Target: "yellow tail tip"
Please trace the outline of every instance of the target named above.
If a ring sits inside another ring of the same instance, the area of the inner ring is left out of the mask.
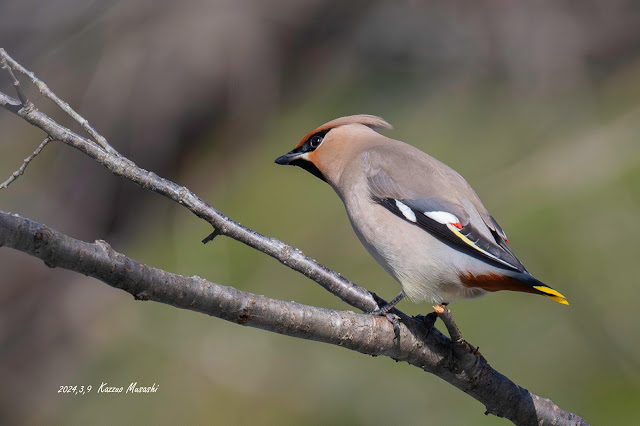
[[[545,295],[546,296],[554,300],[555,301],[564,305],[569,305],[569,302],[565,299],[557,296]]]
[[[534,286],[535,289],[541,292],[546,296],[552,299],[557,302],[565,305],[569,305],[569,302],[565,299],[567,298],[557,291],[549,287],[543,286]]]

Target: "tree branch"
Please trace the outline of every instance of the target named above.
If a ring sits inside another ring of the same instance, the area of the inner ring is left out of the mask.
[[[91,244],[73,239],[37,223],[0,211],[0,245],[11,247],[42,259],[50,267],[61,267],[91,276],[130,293],[138,299],[151,300],[201,312],[227,320],[292,336],[334,344],[371,355],[385,355],[397,360],[407,362],[442,378],[484,404],[488,413],[507,418],[517,424],[587,425],[583,418],[560,409],[549,400],[541,398],[520,387],[492,368],[482,355],[465,342],[465,347],[450,341],[435,329],[427,330],[422,323],[394,309],[402,320],[397,339],[387,318],[334,311],[266,298],[209,282],[199,277],[187,278],[144,265],[113,251],[106,243],[101,241]],[[81,151],[116,174],[177,202],[214,226],[214,234],[228,236],[275,258],[285,265],[307,276],[350,305],[364,311],[377,310],[376,296],[279,240],[264,236],[235,222],[206,203],[186,188],[139,167],[118,153],[80,116],[54,94],[49,88],[0,49],[0,61],[27,76],[42,92],[76,120],[95,140],[85,138],[57,123],[25,99],[18,101],[0,92],[0,106],[44,131],[51,139],[63,142]]]
[[[11,70],[14,69],[28,77],[33,84],[37,87],[41,94],[48,98],[58,106],[79,124],[86,131],[91,135],[99,146],[107,152],[113,154],[117,154],[117,151],[107,142],[105,138],[101,135],[91,126],[87,120],[82,117],[65,102],[52,92],[47,85],[36,77],[35,74],[27,70],[20,64],[8,55],[4,49],[0,48],[0,60],[2,61],[3,67],[7,69],[16,89],[22,105],[26,107],[30,104],[20,87],[20,83]]]
[[[493,369],[481,355],[474,351],[466,352],[475,359],[472,365],[461,370],[458,356],[452,352],[451,341],[435,330],[429,331],[418,321],[410,319],[401,324],[397,340],[392,325],[385,317],[331,310],[268,298],[210,282],[200,277],[185,277],[142,264],[115,251],[105,241],[97,241],[93,244],[76,240],[38,223],[0,211],[0,246],[10,247],[42,259],[47,266],[64,268],[93,277],[131,294],[138,300],[151,300],[203,313],[236,323],[295,337],[333,344],[365,354],[376,356],[383,355],[399,361],[404,361],[442,378],[485,404],[489,413],[508,418],[517,424],[587,425],[580,417],[561,410],[549,400],[541,398],[518,386]]]
[[[364,311],[376,310],[378,306],[372,294],[365,289],[355,284],[303,254],[300,250],[273,238],[269,238],[239,224],[209,205],[186,188],[139,167],[130,160],[116,153],[109,153],[93,141],[79,135],[54,121],[31,104],[15,110],[14,103],[9,101],[1,106],[21,117],[31,124],[41,129],[52,138],[78,149],[117,175],[122,176],[147,189],[169,198],[184,206],[198,216],[213,225],[218,234],[230,237],[275,258],[285,265],[307,276],[350,305]],[[7,56],[4,50],[0,48],[0,60]],[[25,75],[32,76],[32,73],[27,71]],[[10,64],[16,62],[11,59]]]
[[[10,177],[0,184],[0,189],[5,189],[14,181],[22,175],[23,175],[26,168],[31,161],[38,155],[39,155],[44,148],[48,143],[52,141],[51,137],[47,136],[41,143],[34,151],[34,152],[24,159],[23,163]]]

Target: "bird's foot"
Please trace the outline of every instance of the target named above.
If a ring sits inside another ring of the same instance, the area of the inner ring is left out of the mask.
[[[400,317],[397,315],[391,312],[397,303],[404,298],[405,294],[402,290],[399,295],[390,302],[385,304],[377,310],[365,313],[367,315],[382,315],[386,317],[388,321],[392,324],[394,332],[395,337],[398,341],[400,337]]]
[[[392,324],[394,332],[395,339],[399,342],[400,336],[400,317],[397,315],[393,313],[386,313],[385,316],[390,323]]]

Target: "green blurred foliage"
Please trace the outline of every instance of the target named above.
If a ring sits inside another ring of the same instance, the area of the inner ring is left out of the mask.
[[[330,268],[386,298],[393,298],[400,288],[365,251],[353,233],[341,203],[329,186],[300,169],[276,166],[272,160],[291,149],[309,130],[338,116],[365,113],[380,115],[396,127],[385,135],[408,142],[452,166],[469,181],[508,234],[513,249],[532,274],[569,297],[568,307],[528,294],[502,292],[453,305],[454,316],[469,342],[478,346],[491,365],[517,383],[596,424],[631,425],[640,413],[640,316],[637,309],[640,218],[640,61],[628,58],[607,72],[587,76],[589,81],[539,93],[516,88],[500,70],[467,77],[463,69],[447,74],[446,58],[428,58],[413,69],[401,61],[362,62],[356,43],[331,56],[342,40],[328,40],[320,62],[304,63],[321,68],[299,92],[279,100],[248,134],[251,139],[238,141],[214,125],[198,134],[194,149],[181,152],[180,167],[167,177],[191,189],[220,211],[246,226],[289,243]],[[339,348],[256,330],[163,305],[137,301],[98,282],[48,268],[34,260],[29,264],[43,286],[56,285],[55,293],[75,285],[76,299],[64,299],[66,323],[37,337],[47,343],[37,349],[51,352],[42,365],[20,366],[38,373],[18,377],[18,403],[0,405],[26,424],[454,424],[495,425],[509,422],[485,415],[480,403],[434,376],[386,358],[373,358]],[[136,205],[126,237],[110,241],[116,250],[150,265],[280,299],[336,309],[351,309],[319,286],[268,257],[222,236],[205,246],[200,243],[211,227],[181,207],[157,196]],[[2,205],[82,239],[104,238],[66,225],[73,220],[65,201],[78,195],[70,190],[60,200],[40,188],[42,183],[78,173],[60,159],[70,157],[85,165],[91,162],[69,148],[49,146],[11,190],[2,194]],[[134,380],[143,385],[159,384],[159,392],[147,395],[58,395],[60,385],[127,385]],[[7,176],[30,149],[0,156],[0,170]],[[152,168],[153,146],[127,153],[142,166]],[[409,314],[428,313],[432,306],[404,301],[398,307]],[[87,176],[119,179],[91,164],[81,171]],[[35,143],[41,135],[25,126],[21,139]],[[2,249],[7,264],[25,257]],[[61,358],[73,359],[72,366],[61,370]],[[139,116],[122,114],[121,121],[144,118],[143,111]],[[22,336],[0,348],[8,353]],[[30,305],[20,309],[32,309],[34,318],[42,307]],[[6,366],[0,366],[0,378],[9,377]],[[33,331],[11,323],[25,335]],[[135,195],[145,192],[131,184]],[[92,314],[74,316],[76,310]]]
[[[277,167],[271,160],[292,147],[309,129],[342,113],[380,113],[397,128],[386,134],[410,142],[453,166],[469,180],[508,233],[513,247],[532,273],[567,295],[572,306],[566,307],[532,295],[503,292],[453,306],[454,313],[467,339],[478,346],[494,367],[518,383],[597,424],[626,424],[638,414],[640,342],[636,301],[638,239],[640,235],[640,94],[627,92],[618,104],[617,78],[602,83],[588,109],[581,94],[523,102],[493,81],[456,95],[448,86],[437,93],[407,93],[392,99],[370,90],[367,84],[348,85],[353,76],[344,76],[344,84],[329,83],[273,115],[251,150],[241,152],[216,180],[207,180],[210,152],[187,160],[190,166],[177,181],[197,190],[212,205],[247,226],[290,243],[326,265],[387,298],[394,296],[399,288],[366,253],[353,234],[340,201],[328,186],[299,169]],[[159,305],[135,302],[124,296],[113,315],[127,318],[125,326],[117,322],[100,324],[112,334],[125,333],[96,350],[71,381],[96,384],[105,378],[114,383],[160,383],[160,393],[147,396],[90,396],[66,400],[55,417],[59,423],[112,423],[114,419],[137,423],[384,424],[498,424],[506,421],[483,416],[480,404],[438,379],[404,364],[254,330]],[[149,228],[134,246],[118,248],[133,257],[187,275],[197,274],[210,280],[276,298],[338,309],[349,309],[314,283],[241,244],[221,237],[204,247],[198,241],[208,233],[208,227],[176,206]],[[431,307],[403,302],[400,308],[414,314],[427,312]]]

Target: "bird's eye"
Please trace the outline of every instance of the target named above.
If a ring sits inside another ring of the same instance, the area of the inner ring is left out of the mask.
[[[323,137],[322,137],[318,135],[315,135],[311,137],[309,141],[310,147],[314,149],[318,147],[321,143],[323,141]]]

